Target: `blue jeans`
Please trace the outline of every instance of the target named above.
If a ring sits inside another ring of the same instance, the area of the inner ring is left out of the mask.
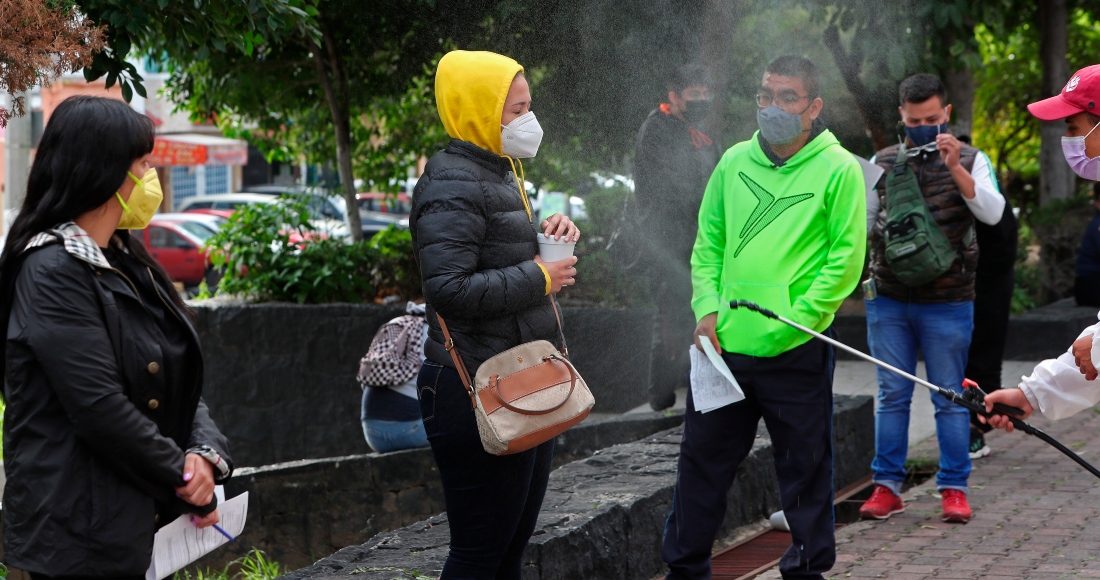
[[[367,420],[362,420],[364,433],[368,444],[373,451],[380,453],[423,447],[427,447],[429,444],[422,420],[410,421],[397,421]]]
[[[905,303],[880,296],[872,300],[865,301],[869,343],[872,356],[911,374],[915,374],[918,348],[923,352],[929,382],[943,388],[961,391],[973,326],[973,301],[930,304]],[[899,492],[906,475],[905,464],[908,447],[908,431],[914,383],[880,367],[877,372],[879,390],[876,423],[875,457],[872,466],[875,482]],[[937,475],[938,488],[966,490],[971,463],[968,453],[970,421],[968,410],[938,394],[932,394],[940,456],[940,470]]]

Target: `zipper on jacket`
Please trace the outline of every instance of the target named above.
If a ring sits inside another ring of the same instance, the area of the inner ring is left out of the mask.
[[[134,292],[135,297],[142,306],[145,307],[144,303],[137,289],[135,284],[123,273],[119,270],[112,267],[113,268],[102,268],[104,269],[113,272],[117,274],[125,280]]]
[[[157,295],[161,300],[167,310],[169,310],[180,322],[184,322],[175,309],[171,306],[163,295],[149,267],[146,267],[146,270],[149,275],[150,279],[153,284],[154,289]]]

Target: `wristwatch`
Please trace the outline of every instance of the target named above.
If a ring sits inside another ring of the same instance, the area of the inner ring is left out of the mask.
[[[202,457],[214,466],[218,473],[215,478],[216,481],[222,481],[229,477],[231,470],[228,464],[215,449],[208,445],[199,445],[187,449],[186,453],[196,454]]]

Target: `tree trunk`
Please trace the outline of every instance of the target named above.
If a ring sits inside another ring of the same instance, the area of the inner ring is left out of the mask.
[[[881,104],[877,95],[865,85],[861,78],[861,72],[863,60],[863,53],[856,45],[850,50],[846,50],[841,42],[838,26],[833,22],[823,32],[823,42],[830,51],[848,90],[856,102],[857,108],[871,137],[875,151],[880,151],[889,145],[890,139],[884,123]]]
[[[958,136],[972,136],[974,97],[975,99],[975,85],[973,76],[965,60],[958,59],[958,69],[947,72],[944,76],[944,82],[947,92],[948,103],[952,105],[952,118],[948,128],[952,134]]]
[[[1040,22],[1040,56],[1042,67],[1042,82],[1040,98],[1046,98],[1060,93],[1070,74],[1067,58],[1068,14],[1065,0],[1040,0],[1038,9]],[[1041,122],[1040,175],[1040,205],[1045,206],[1053,201],[1070,197],[1075,184],[1075,176],[1065,161],[1061,148],[1061,138],[1064,134],[1065,124],[1061,121]]]
[[[736,0],[708,0],[706,4],[701,55],[700,62],[707,63],[714,84],[711,88],[713,101],[723,105],[712,107],[707,126],[712,128],[714,136],[724,135],[728,113],[730,75],[728,66],[722,66],[733,52],[733,31],[743,9],[743,2]]]
[[[337,166],[340,179],[344,189],[344,198],[347,205],[348,225],[352,242],[363,241],[363,233],[356,195],[351,153],[350,111],[346,93],[346,84],[342,76],[331,38],[326,29],[322,35],[323,46],[314,47],[313,55],[322,88],[331,114],[336,140]]]

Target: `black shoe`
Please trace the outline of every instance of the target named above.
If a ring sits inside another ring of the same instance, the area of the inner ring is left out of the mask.
[[[661,411],[672,407],[676,401],[676,392],[671,390],[665,393],[659,394],[655,393],[651,395],[650,404],[651,408],[655,411]]]
[[[969,456],[972,460],[982,458],[991,454],[991,449],[986,443],[984,439],[984,434],[979,430],[971,427],[970,432]]]

